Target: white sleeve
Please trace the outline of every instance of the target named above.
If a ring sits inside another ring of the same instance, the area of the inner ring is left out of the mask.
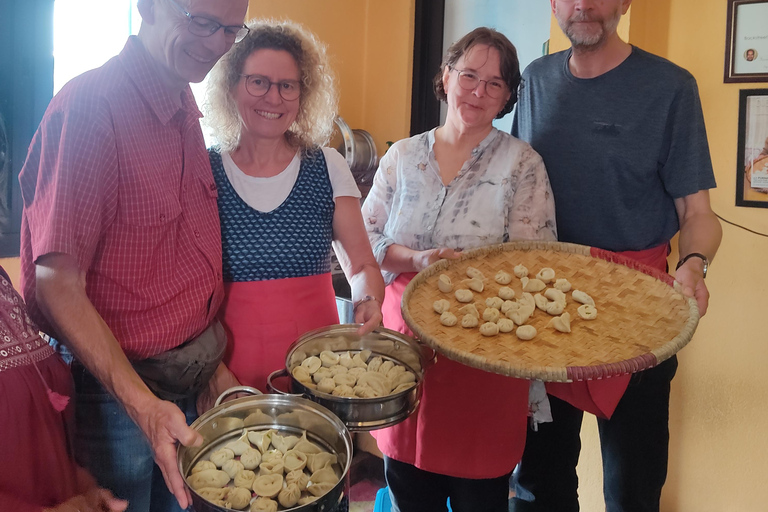
[[[341,196],[349,196],[357,198],[361,198],[361,194],[359,190],[349,167],[344,157],[336,149],[324,147],[322,149],[325,158],[332,187],[334,199]]]

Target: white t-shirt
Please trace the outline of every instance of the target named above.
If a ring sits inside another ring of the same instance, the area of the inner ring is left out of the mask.
[[[222,162],[225,172],[232,186],[239,196],[251,207],[258,211],[266,213],[275,209],[285,201],[295,185],[299,173],[301,160],[299,151],[294,157],[286,168],[277,175],[272,177],[256,177],[245,174],[234,162],[229,153],[221,153]],[[322,150],[325,158],[332,187],[334,200],[341,196],[348,196],[360,198],[361,194],[345,159],[338,151],[332,148],[323,147]]]

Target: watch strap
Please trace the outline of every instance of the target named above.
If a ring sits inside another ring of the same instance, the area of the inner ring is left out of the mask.
[[[696,257],[702,259],[704,263],[704,277],[706,277],[707,270],[708,266],[708,258],[704,255],[700,253],[693,252],[680,259],[676,266],[676,270],[680,268],[683,264],[691,258]]]

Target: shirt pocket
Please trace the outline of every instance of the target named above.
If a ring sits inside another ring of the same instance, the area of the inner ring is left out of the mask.
[[[145,191],[132,194],[132,197],[127,197],[121,194],[119,212],[119,222],[124,225],[150,228],[165,226],[176,221],[182,212],[181,206],[178,198],[171,195],[166,192],[152,191]]]

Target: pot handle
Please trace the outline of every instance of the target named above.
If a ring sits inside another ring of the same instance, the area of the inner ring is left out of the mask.
[[[243,392],[248,393],[252,395],[260,395],[264,393],[253,387],[247,386],[236,386],[226,390],[217,398],[215,402],[214,407],[219,406],[225,398],[234,394]]]
[[[421,349],[421,350],[426,352],[424,366],[423,371],[425,371],[436,363],[437,359],[437,351],[422,341],[417,339],[417,342]]]

